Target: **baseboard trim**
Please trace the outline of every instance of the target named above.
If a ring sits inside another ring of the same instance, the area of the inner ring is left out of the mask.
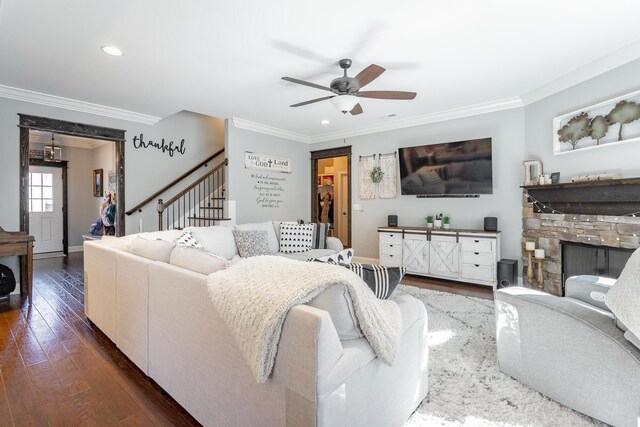
[[[83,252],[83,246],[81,245],[79,246],[69,246],[68,248],[68,252],[70,253],[79,252]]]

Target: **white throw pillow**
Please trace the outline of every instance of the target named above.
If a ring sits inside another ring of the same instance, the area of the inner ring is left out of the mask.
[[[172,242],[168,242],[163,240],[149,240],[139,236],[131,241],[131,253],[148,259],[162,262],[169,263],[171,253],[176,245]]]
[[[313,230],[314,229],[313,224],[300,225],[293,222],[282,222],[280,228],[280,251],[284,253],[292,253],[305,252],[311,249],[312,244]]]
[[[254,231],[260,231],[265,230],[267,233],[267,239],[270,251],[273,254],[279,252],[279,240],[276,234],[273,222],[271,221],[267,221],[260,223],[249,223],[237,225],[234,227],[238,230],[247,231],[249,230]]]
[[[170,264],[192,271],[207,275],[223,269],[227,268],[229,262],[223,258],[206,252],[200,249],[181,246],[176,246],[172,252],[170,258]]]
[[[330,255],[324,256],[319,257],[313,256],[308,259],[310,261],[315,260],[325,262],[331,262],[345,264],[351,264],[354,254],[354,249],[348,248],[336,253]]]
[[[209,227],[190,227],[185,229],[185,231],[190,231],[194,237],[206,252],[209,252],[229,260],[238,254],[234,237],[232,233],[233,228],[221,226],[213,226]]]
[[[613,287],[605,294],[605,302],[607,306],[614,314],[636,337],[640,337],[640,249],[637,249],[631,256]]]

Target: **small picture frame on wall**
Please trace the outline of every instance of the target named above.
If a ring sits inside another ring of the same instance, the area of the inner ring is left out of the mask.
[[[102,197],[103,189],[103,169],[94,169],[93,172],[92,187],[93,185],[93,196],[96,197]]]
[[[523,162],[524,167],[525,171],[525,179],[524,186],[533,185],[537,185],[540,181],[540,177],[543,173],[542,162],[537,160],[528,160]]]
[[[560,172],[555,172],[550,174],[551,179],[551,183],[554,184],[558,184],[560,179]]]

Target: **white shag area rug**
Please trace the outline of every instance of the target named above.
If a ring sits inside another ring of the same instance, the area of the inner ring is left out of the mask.
[[[400,285],[396,290],[397,294],[409,294],[424,302],[428,313],[429,377],[429,395],[406,423],[404,427],[443,426],[471,426],[475,427],[496,426],[504,427],[519,426],[607,426],[602,423],[563,406],[500,372],[497,363],[495,335],[495,318],[493,301]]]

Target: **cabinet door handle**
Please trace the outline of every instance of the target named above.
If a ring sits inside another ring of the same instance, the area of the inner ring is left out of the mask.
[[[393,257],[393,255],[391,254],[388,256]]]
[[[477,264],[475,264],[475,267],[479,267],[479,265]]]
[[[481,241],[477,240],[474,240],[475,243],[479,243]]]
[[[393,247],[393,244],[388,245],[391,247]]]
[[[475,255],[479,255],[479,252],[474,252]]]

